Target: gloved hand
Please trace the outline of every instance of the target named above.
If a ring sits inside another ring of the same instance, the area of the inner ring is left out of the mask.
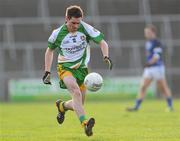
[[[105,63],[107,63],[110,70],[112,69],[113,65],[111,59],[109,57],[105,56],[104,59]]]
[[[44,84],[47,84],[51,85],[50,78],[50,72],[46,71],[42,79]]]

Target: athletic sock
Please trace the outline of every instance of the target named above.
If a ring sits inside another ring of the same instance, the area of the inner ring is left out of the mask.
[[[142,102],[142,99],[137,99],[135,103],[134,109],[135,108],[136,109],[140,109],[139,108]]]
[[[61,102],[59,106],[60,111],[62,112],[66,112],[68,109],[64,106],[65,102]]]
[[[171,108],[172,108],[172,104],[173,102],[172,97],[167,97],[166,99],[168,107]]]
[[[69,110],[70,109],[66,108],[64,104],[66,103],[64,102],[63,101],[62,105],[65,112]]]
[[[86,125],[87,119],[85,115],[81,115],[79,118],[80,121],[82,126]]]

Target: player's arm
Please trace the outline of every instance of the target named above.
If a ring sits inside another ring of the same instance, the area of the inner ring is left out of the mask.
[[[45,55],[45,73],[43,77],[43,80],[44,84],[51,84],[50,79],[50,72],[53,59],[53,50],[48,47],[46,50]]]
[[[53,59],[53,50],[49,48],[47,48],[45,54],[45,71],[51,72],[50,71]]]
[[[154,49],[153,50],[153,55],[151,60],[149,60],[149,61],[146,65],[147,67],[152,65],[156,63],[159,59],[161,55],[162,51],[163,50],[159,47],[158,47]]]
[[[152,58],[152,59],[146,64],[150,66],[156,63],[160,57],[158,54],[154,54]]]
[[[102,33],[90,25],[82,21],[81,22],[81,23],[84,27],[89,36],[90,36],[91,40],[92,40],[96,43],[99,44],[104,58],[104,60],[108,65],[110,70],[111,68],[112,70],[112,62],[109,57],[109,50],[108,45],[104,39],[104,37]]]
[[[105,40],[101,40],[99,44],[100,47],[104,58],[106,56],[109,57],[109,48],[107,42]]]
[[[101,49],[103,55],[104,61],[108,64],[110,71],[112,68],[112,62],[110,58],[109,57],[109,48],[107,42],[105,40],[101,40],[99,43],[99,45]]]
[[[53,52],[56,47],[57,49],[57,45],[55,43],[57,38],[58,32],[58,30],[54,30],[48,40],[48,48],[46,49],[45,56],[45,73],[43,77],[43,83],[46,84],[51,84],[50,77],[50,72],[53,59]]]

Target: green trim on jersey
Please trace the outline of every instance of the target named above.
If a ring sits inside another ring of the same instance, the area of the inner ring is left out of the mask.
[[[94,38],[92,36],[92,40],[96,43],[100,43],[100,40],[101,42],[104,38],[104,36],[101,32],[100,35]]]
[[[85,64],[85,62],[87,55],[87,48],[86,48],[82,57],[82,62],[80,67],[82,67],[86,66],[87,67]]]
[[[60,46],[62,41],[69,32],[67,28],[66,24],[63,24],[61,29],[60,30],[54,43],[48,42],[48,47],[51,49],[57,49],[55,48],[59,47],[59,52],[62,56],[63,55],[63,51],[62,53]],[[90,40],[92,40],[96,43],[98,43],[102,40],[104,39],[104,35],[100,32],[100,35],[96,37],[91,37],[88,33],[85,28],[81,23],[80,25],[77,31],[78,31],[86,35],[86,41],[89,43]]]
[[[55,42],[56,46],[59,47],[59,54],[62,55],[63,55],[63,53],[60,47],[62,41],[68,33],[69,33],[65,24],[64,24],[60,31],[59,32],[57,38]]]
[[[48,48],[49,48],[54,50],[56,47],[54,44],[48,41]]]
[[[69,33],[65,24],[63,24],[61,29],[60,30],[56,39],[54,43],[48,42],[48,46],[50,49],[54,49],[58,47],[59,47],[59,52],[62,56],[63,55],[63,51],[62,53],[60,46],[62,41],[68,33]]]
[[[78,31],[86,35],[86,40],[89,44],[89,42],[91,39],[91,38],[81,23],[78,29]]]
[[[89,44],[90,39],[91,40],[92,40],[96,43],[100,43],[100,41],[104,39],[104,33],[103,35],[100,31],[100,35],[96,37],[91,37],[88,33],[85,28],[81,23],[78,29],[78,31],[83,33],[87,36],[86,39]]]
[[[60,56],[63,56],[67,59],[64,61],[59,60],[59,63],[63,65],[65,67],[74,68],[83,67],[87,67],[87,63],[89,62],[90,55],[89,57],[89,46],[88,44],[90,40],[94,41],[95,43],[99,43],[102,39],[103,41],[104,36],[102,33],[86,23],[82,21],[81,22],[79,26],[75,37],[74,38],[79,37],[77,38],[78,42],[83,43],[81,44],[74,44],[75,47],[73,47],[73,42],[70,41],[69,43],[68,38],[71,40],[71,33],[68,31],[67,26],[68,25],[64,24],[60,27],[54,30],[48,40],[48,46],[50,49],[54,49],[58,48]],[[83,47],[80,51],[77,50],[77,54],[76,54],[72,52],[68,52],[67,48],[68,49],[72,47],[76,52],[76,46],[79,47]],[[85,39],[84,37],[85,35]],[[83,52],[82,50],[83,48]],[[72,58],[71,56],[72,54]],[[81,38],[82,37],[84,38]]]

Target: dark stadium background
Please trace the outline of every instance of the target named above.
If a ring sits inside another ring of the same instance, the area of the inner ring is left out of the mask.
[[[12,80],[25,79],[31,79],[35,78],[40,80],[44,72],[44,55],[47,44],[47,40],[53,30],[64,22],[65,9],[70,5],[76,4],[83,8],[85,17],[84,20],[91,24],[104,33],[106,39],[110,46],[110,55],[114,64],[113,70],[109,72],[103,63],[99,48],[92,48],[90,67],[92,71],[96,71],[109,78],[122,77],[141,76],[143,71],[144,57],[144,44],[143,29],[145,25],[153,23],[157,26],[159,38],[161,39],[165,47],[165,53],[164,57],[167,70],[167,76],[168,82],[173,93],[174,97],[179,97],[180,89],[180,39],[180,0],[0,0],[0,97],[1,101],[8,101],[10,98],[9,82]],[[52,78],[57,78],[56,69],[56,61],[54,61],[52,68]],[[97,46],[93,44],[92,46]]]

